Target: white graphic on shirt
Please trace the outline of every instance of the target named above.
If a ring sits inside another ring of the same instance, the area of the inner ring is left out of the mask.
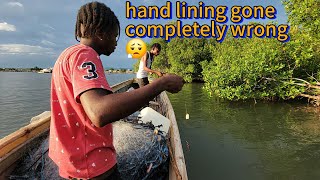
[[[90,80],[99,78],[99,76],[96,71],[97,69],[96,70],[96,66],[93,62],[89,61],[90,62],[83,62],[81,66],[83,69],[87,69],[87,74],[83,76],[83,79]]]
[[[72,139],[75,139],[74,135],[73,137],[72,135]]]
[[[92,167],[96,167],[95,163],[92,163]]]
[[[76,148],[78,150],[81,148]]]

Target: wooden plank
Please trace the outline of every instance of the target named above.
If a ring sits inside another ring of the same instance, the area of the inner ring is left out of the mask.
[[[164,91],[160,94],[160,98],[163,104],[167,109],[167,118],[171,120],[170,137],[170,141],[172,149],[173,156],[175,163],[178,169],[178,172],[174,171],[176,172],[175,177],[172,172],[171,175],[169,178],[170,180],[172,179],[176,179],[180,177],[181,177],[182,180],[186,180],[188,179],[186,167],[183,150],[181,142],[180,135],[173,108],[167,95]],[[173,164],[174,165],[170,166],[171,171],[175,169],[174,167],[175,165]]]
[[[129,79],[129,80],[116,84],[112,86],[112,88],[113,92],[117,92],[122,89],[127,89],[124,87],[129,86],[133,83],[134,79]]]
[[[0,179],[7,179],[7,175],[8,177],[13,170],[14,170],[17,165],[18,160],[29,150],[29,148],[34,146],[34,140],[35,140],[40,136],[49,132],[49,127],[47,130],[37,136],[33,138],[28,140],[22,144],[11,151],[1,159],[0,160]]]
[[[50,112],[46,112],[38,116],[41,116],[39,120],[32,123],[26,126],[21,128],[13,133],[5,137],[0,140],[0,150],[1,148],[0,155],[0,161],[2,157],[3,157],[13,149],[22,144],[29,139],[31,139],[41,133],[48,129],[50,125],[50,121],[51,117]]]

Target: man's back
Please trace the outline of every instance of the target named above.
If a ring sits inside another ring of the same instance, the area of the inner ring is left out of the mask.
[[[50,131],[50,147],[49,155],[59,167],[60,175],[65,178],[69,178],[69,176],[86,178],[96,176],[105,172],[116,164],[116,154],[112,142],[113,138],[112,131],[112,123],[100,128],[95,127],[86,114],[82,106],[79,102],[79,95],[87,90],[94,88],[103,88],[112,91],[106,80],[102,64],[99,55],[89,46],[79,44],[67,48],[60,56],[54,66],[51,85],[51,110],[52,116]]]

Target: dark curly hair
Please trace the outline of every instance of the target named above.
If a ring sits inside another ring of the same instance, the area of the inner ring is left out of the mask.
[[[157,48],[160,52],[161,50],[161,45],[158,43],[154,43],[151,47],[151,49]]]
[[[120,23],[117,17],[111,9],[104,4],[99,2],[91,2],[81,6],[81,7],[78,12],[77,19],[75,27],[75,39],[79,42],[78,37],[90,38],[94,37],[98,35],[101,35],[106,32],[114,32],[116,27],[118,27],[118,32],[119,36],[118,37],[120,36]],[[81,32],[81,23],[84,26],[82,34]]]

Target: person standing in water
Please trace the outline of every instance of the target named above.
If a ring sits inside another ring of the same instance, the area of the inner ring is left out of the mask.
[[[158,75],[160,77],[164,75],[161,72],[154,70],[151,69],[152,63],[155,57],[159,55],[161,50],[161,46],[159,43],[155,43],[151,46],[151,50],[146,52],[146,54],[141,58],[139,66],[139,69],[136,76],[137,77],[137,81],[139,85],[139,87],[142,87],[148,84],[149,84],[148,75],[149,73],[153,73]]]
[[[118,18],[111,9],[104,4],[99,2],[91,2],[84,5],[79,9],[75,28],[75,36],[76,40],[80,39],[79,43],[65,49],[58,58],[53,69],[51,83],[51,115],[49,143],[49,156],[59,168],[59,175],[64,178],[69,179],[120,179],[117,167],[116,153],[113,144],[113,134],[112,123],[121,119],[133,113],[138,110],[163,91],[167,91],[173,93],[177,93],[182,89],[183,81],[181,77],[176,75],[167,75],[157,79],[153,83],[133,91],[114,94],[107,81],[100,56],[103,55],[109,56],[113,53],[117,45],[117,40],[120,34],[120,24]]]

